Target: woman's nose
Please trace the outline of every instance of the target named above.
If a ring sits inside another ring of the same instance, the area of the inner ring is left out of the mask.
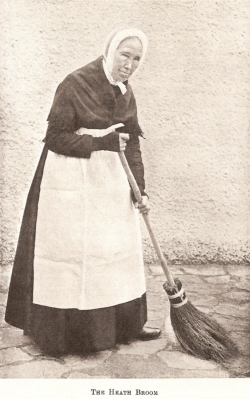
[[[127,69],[131,69],[132,67],[132,60],[127,59],[125,65],[125,66]]]

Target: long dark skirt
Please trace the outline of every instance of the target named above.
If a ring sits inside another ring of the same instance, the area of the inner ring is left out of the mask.
[[[37,213],[41,182],[48,149],[44,147],[29,193],[23,217],[11,279],[5,317],[6,322],[13,326],[24,330],[26,334],[31,335],[36,343],[47,353],[58,354],[69,352],[82,352],[99,351],[113,347],[118,343],[134,339],[147,320],[146,293],[141,297],[129,302],[106,308],[90,310],[64,309],[57,309],[33,304],[33,267]]]
[[[99,351],[111,348],[117,344],[127,342],[136,338],[136,337],[146,321],[146,296],[144,293],[143,297],[126,303],[106,308],[90,310],[65,309],[58,309],[37,305],[33,305],[33,312],[29,329],[26,333],[32,336],[34,340],[40,347],[45,352],[52,355],[59,355],[65,353],[86,353],[95,351]]]

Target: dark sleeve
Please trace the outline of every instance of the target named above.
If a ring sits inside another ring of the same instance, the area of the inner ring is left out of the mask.
[[[77,124],[77,116],[73,102],[73,98],[70,79],[66,78],[64,82],[59,85],[55,95],[52,107],[48,117],[48,126],[45,139],[43,140],[51,151],[67,156],[74,157],[90,158],[91,154],[93,137],[87,134],[80,136],[75,133]]]
[[[125,153],[126,158],[140,190],[141,195],[147,195],[144,190],[145,190],[144,169],[140,147],[140,136],[144,137],[142,130],[138,122],[136,101],[131,87],[128,83],[127,88],[130,94],[130,101],[129,106],[132,111],[131,114],[132,116],[129,120],[125,125],[125,131],[129,134],[130,138],[127,142]],[[131,195],[133,202],[137,202],[136,201],[133,191]],[[117,130],[119,131],[123,131],[123,127]]]
[[[125,155],[128,162],[130,168],[133,174],[141,193],[141,195],[147,195],[144,190],[145,190],[144,169],[144,167],[141,154],[139,136],[136,134],[132,134],[131,133],[130,138],[127,142],[127,146],[125,151]],[[136,201],[134,194],[132,192],[132,198],[133,202],[137,202]]]

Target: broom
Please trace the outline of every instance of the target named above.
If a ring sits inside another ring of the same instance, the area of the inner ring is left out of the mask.
[[[158,244],[150,224],[149,218],[147,214],[142,214],[145,223],[167,280],[163,286],[168,296],[170,303],[170,317],[172,326],[178,341],[185,352],[199,358],[209,360],[213,360],[219,363],[222,363],[238,354],[238,349],[234,342],[229,338],[225,329],[221,326],[212,318],[198,310],[188,301],[180,280],[172,277],[167,266],[167,262]],[[137,201],[141,203],[142,199],[141,194],[134,177],[130,169],[125,156],[123,152],[119,152],[119,157]]]

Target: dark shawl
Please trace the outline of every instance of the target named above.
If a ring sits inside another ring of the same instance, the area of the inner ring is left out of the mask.
[[[136,179],[141,192],[145,189],[144,172],[140,149],[139,136],[142,136],[142,131],[138,123],[136,102],[130,85],[126,81],[127,92],[123,96],[119,88],[110,84],[105,75],[102,64],[102,56],[98,59],[72,73],[66,77],[62,83],[58,86],[52,107],[48,117],[49,124],[46,136],[44,140],[48,148],[52,151],[67,156],[89,158],[91,155],[93,137],[87,134],[80,136],[74,133],[81,127],[92,129],[104,129],[118,123],[123,123],[124,127],[119,130],[130,134],[130,139],[127,144],[127,148],[125,154],[131,169]]]

